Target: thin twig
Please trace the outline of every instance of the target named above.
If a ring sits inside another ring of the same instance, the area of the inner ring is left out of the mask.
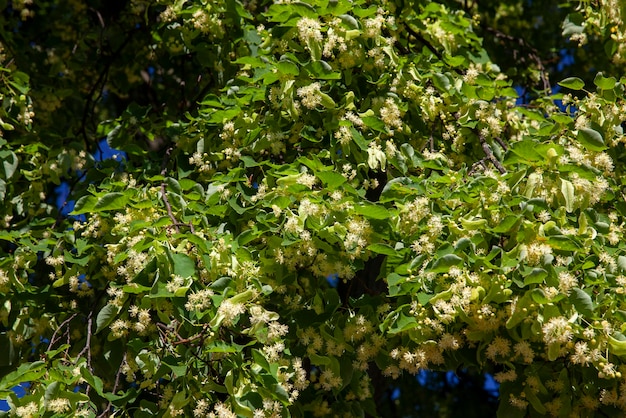
[[[127,352],[124,352],[123,358],[120,366],[116,374],[114,385],[111,394],[115,394],[119,385],[120,378],[122,373],[122,369],[121,365],[123,365],[126,360],[127,356]],[[98,415],[98,418],[104,417],[108,415],[110,410],[112,406],[112,402],[110,401],[109,401],[106,407],[100,415]]]
[[[57,334],[60,330],[71,322],[78,314],[74,313],[67,319],[60,324],[54,332],[50,339],[49,345],[48,346],[47,351],[50,351],[54,345],[61,337],[57,338]]]
[[[470,169],[467,174],[469,176],[473,175],[477,170],[480,165],[485,171],[487,168],[485,162],[487,159],[487,157],[484,158],[474,163]]]
[[[486,141],[483,135],[479,135],[481,146],[484,152],[489,160],[498,170],[501,174],[506,174],[506,170],[502,164],[497,159],[494,155],[489,145]]]
[[[502,147],[505,152],[506,150],[507,152],[508,148],[505,142],[499,137],[495,137],[494,140]]]
[[[87,321],[87,331],[86,342],[85,346],[78,355],[80,358],[86,351],[87,355],[87,366],[92,373],[93,371],[91,364],[91,342],[92,332],[93,314],[93,309],[89,315]]]
[[[110,415],[111,402],[109,402],[106,407],[101,414],[100,414],[95,418],[103,418]]]
[[[116,376],[112,393],[115,394],[119,385],[120,375],[121,377],[122,371],[122,367],[120,367],[117,372],[116,375]],[[123,365],[126,360],[127,356],[127,352],[125,350],[120,366]]]
[[[420,34],[412,28],[407,24],[408,25],[405,25],[409,34],[415,38],[420,42],[426,46],[439,60],[444,61],[444,59],[441,53],[428,41]]]
[[[191,221],[187,224],[178,221],[174,215],[171,205],[167,196],[166,184],[164,180],[161,184],[161,192],[162,198],[166,208],[168,216],[171,220],[174,227],[177,233],[180,232],[179,226],[184,226],[189,227],[191,232],[195,234],[195,230]],[[167,165],[171,156],[174,147],[170,146],[166,149],[164,158],[162,162],[160,174],[165,177],[167,174]]]
[[[176,232],[179,232],[179,222],[175,217],[173,213],[171,205],[167,196],[166,185],[165,180],[161,184],[161,193],[163,201],[166,207],[167,212],[170,219],[171,219]],[[169,146],[165,152],[164,158],[162,162],[160,175],[167,176],[167,165],[171,156],[173,150],[173,146]]]
[[[161,182],[161,193],[163,201],[166,207],[167,212],[169,217],[172,221],[174,227],[177,233],[180,231],[178,226],[179,224],[178,220],[175,217],[172,210],[171,206],[167,197],[167,194],[165,182]]]

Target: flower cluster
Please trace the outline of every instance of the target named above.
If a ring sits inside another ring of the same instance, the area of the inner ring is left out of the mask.
[[[320,87],[322,86],[317,81],[307,86],[302,87],[297,90],[297,95],[301,98],[301,102],[306,108],[311,109],[315,109],[321,102],[322,100]]]

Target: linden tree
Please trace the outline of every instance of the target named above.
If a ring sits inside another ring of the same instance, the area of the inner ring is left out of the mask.
[[[10,1],[0,1],[0,198],[0,394],[9,404],[3,416],[320,417],[415,415],[416,376],[428,370],[491,375],[499,384],[498,417],[622,416],[626,410],[626,315],[625,172],[625,7],[618,1],[568,3],[505,1],[252,0]],[[432,411],[450,417],[443,394]]]

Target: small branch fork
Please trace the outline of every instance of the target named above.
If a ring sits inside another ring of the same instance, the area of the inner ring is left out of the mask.
[[[64,336],[67,338],[67,343],[69,346],[70,340],[69,325],[72,320],[79,315],[75,313],[61,323],[54,332],[50,339],[47,350],[45,351],[50,351],[55,344]],[[66,330],[62,335],[58,335],[61,330],[67,326]]]

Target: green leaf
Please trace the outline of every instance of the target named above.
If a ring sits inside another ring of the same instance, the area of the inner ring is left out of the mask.
[[[305,41],[308,47],[311,54],[311,58],[315,61],[320,61],[322,57],[322,52],[321,41],[317,39],[314,37],[308,37]]]
[[[398,254],[396,250],[390,246],[386,244],[380,244],[376,243],[378,244],[373,244],[368,246],[367,249],[373,252],[390,256],[393,256]]]
[[[529,162],[541,161],[545,159],[537,152],[537,148],[539,144],[537,141],[527,140],[524,140],[513,143],[509,149],[505,158],[505,162],[509,163],[524,162]]]
[[[461,252],[467,248],[471,246],[472,243],[470,239],[466,237],[462,237],[464,238],[460,238],[455,244],[454,247],[454,251],[457,252]]]
[[[363,123],[369,128],[375,131],[384,132],[386,129],[384,122],[377,117],[375,116],[363,116],[362,119]]]
[[[331,358],[326,356],[323,356],[315,354],[310,354],[309,357],[311,361],[311,365],[312,364],[316,366],[330,366],[331,362]]]
[[[329,80],[337,80],[341,79],[341,73],[334,71],[332,67],[326,62],[322,60],[318,61],[313,61],[303,67],[305,71],[309,73],[309,77],[314,79]]]
[[[590,296],[583,290],[579,288],[574,288],[571,293],[570,300],[575,307],[578,312],[587,317],[592,316],[594,308],[593,302]]]
[[[584,81],[581,79],[577,77],[570,77],[565,79],[558,83],[560,86],[568,88],[574,90],[580,90],[584,88]]]
[[[548,346],[548,357],[549,361],[554,361],[558,358],[561,351],[561,344],[557,342],[555,343],[550,343]]]
[[[334,101],[328,94],[324,93],[318,93],[321,98],[321,105],[328,109],[332,109],[336,107],[336,103]]]
[[[604,77],[601,71],[596,76],[594,80],[594,84],[599,88],[603,90],[609,90],[613,89],[617,81],[615,77]]]
[[[167,177],[164,181],[164,182],[167,186],[168,190],[170,190],[178,194],[182,194],[183,189],[182,188],[180,184],[176,179],[171,177]]]
[[[617,259],[617,265],[619,269],[623,272],[626,272],[626,256],[620,255]]]
[[[575,190],[573,184],[569,181],[561,178],[561,191],[563,195],[565,202],[565,207],[567,212],[571,212],[574,210],[575,196],[574,194]]]
[[[104,397],[105,393],[104,392],[104,386],[102,380],[98,376],[94,376],[88,369],[87,367],[81,367],[80,372],[82,377],[99,395]]]
[[[283,74],[289,75],[298,76],[300,71],[299,70],[298,66],[292,62],[286,60],[282,60],[277,63],[276,64],[277,70]]]
[[[539,268],[534,268],[524,279],[524,285],[535,284],[543,283],[545,279],[548,275],[548,273],[545,269]]]
[[[513,329],[526,319],[528,318],[527,312],[530,307],[534,302],[532,296],[532,291],[529,291],[520,298],[516,304],[515,310],[511,316],[507,321],[506,326],[507,329]]]
[[[26,382],[36,381],[42,377],[47,371],[45,362],[41,361],[34,362],[22,363],[16,370],[2,377],[0,381],[0,391],[4,391]]]
[[[584,32],[583,23],[584,25],[584,19],[581,13],[576,12],[574,13],[570,13],[565,19],[562,26],[563,28],[562,35],[569,38],[572,35],[576,34],[580,34]]]
[[[74,257],[69,251],[65,251],[64,254],[64,260],[69,263],[77,264],[84,267],[85,266],[91,261],[91,257],[89,255],[79,258]]]
[[[399,293],[401,284],[404,282],[405,278],[396,273],[391,273],[387,276],[386,280],[388,285],[389,291],[389,295],[392,296],[397,296]]]
[[[353,127],[350,127],[351,136],[358,147],[363,151],[367,150],[368,148],[368,142],[358,130]]]
[[[533,390],[527,390],[526,392],[525,390],[526,398],[530,403],[535,410],[536,411],[540,414],[545,415],[547,411],[545,407],[541,401],[537,396]],[[550,350],[551,346],[550,345],[549,352],[549,358],[550,356]],[[560,348],[559,346],[559,350],[560,352]]]
[[[551,118],[556,122],[560,124],[567,125],[571,124],[574,120],[571,115],[564,114],[560,114],[556,113],[551,115]]]
[[[497,414],[497,418],[523,418],[527,417],[526,408],[519,408],[512,405],[509,401],[508,394],[512,391],[503,391],[501,387],[500,394],[500,401],[498,407]],[[519,394],[516,395],[519,397]]]
[[[61,387],[60,382],[56,381],[55,382],[51,382],[47,387],[44,394],[44,399],[45,403],[47,403],[51,400],[57,397],[58,397],[58,393]]]
[[[601,133],[593,129],[589,128],[580,128],[578,132],[577,138],[583,146],[589,150],[599,152],[607,149],[608,148],[605,144]]]
[[[252,157],[248,156],[242,156],[241,155],[240,160],[244,162],[244,165],[246,168],[255,167],[259,166],[260,164],[255,161]]]
[[[621,340],[617,339],[612,336],[609,336],[608,341],[611,353],[617,356],[624,357],[626,357],[626,340]]]
[[[388,331],[389,334],[395,334],[411,329],[416,328],[418,324],[416,319],[414,315],[408,316],[403,313],[400,313],[397,319],[393,325]]]
[[[445,75],[441,73],[435,73],[432,80],[434,85],[440,90],[444,92],[446,92],[450,90],[451,85],[450,80],[447,75]]]
[[[516,225],[520,218],[520,216],[518,215],[507,215],[497,226],[492,229],[493,232],[498,233],[504,233],[508,232]]]
[[[96,321],[97,328],[96,331],[96,335],[100,332],[105,328],[109,326],[109,325],[115,318],[119,312],[119,307],[115,305],[111,304],[106,304],[100,311],[97,316]]]
[[[215,341],[207,345],[205,349],[206,352],[217,353],[233,353],[240,352],[245,346],[238,345],[233,343],[229,344],[223,341]]]
[[[127,206],[129,198],[125,194],[117,192],[111,192],[113,193],[108,193],[101,197],[96,202],[93,207],[93,211],[98,212],[103,211],[107,211],[118,210],[123,208]]]
[[[317,177],[321,180],[324,185],[330,189],[335,189],[347,181],[345,177],[341,174],[333,171],[319,171],[315,173]]]
[[[186,375],[187,371],[187,366],[185,363],[181,363],[178,359],[172,356],[168,356],[163,359],[163,364],[165,364],[177,377],[181,377]]]
[[[366,204],[364,205],[354,207],[355,212],[364,216],[368,218],[375,219],[389,219],[391,215],[388,209],[377,205]]]
[[[195,274],[196,270],[195,262],[188,256],[181,253],[171,252],[168,248],[167,252],[172,261],[174,269],[174,274],[179,276],[183,278],[187,278],[192,276]]]
[[[80,198],[75,204],[74,209],[70,214],[73,215],[78,215],[86,213],[93,212],[94,205],[95,205],[98,199],[94,196],[88,195]]]
[[[435,261],[433,265],[428,271],[438,273],[443,272],[448,272],[450,267],[458,265],[464,262],[462,258],[454,254],[447,254],[440,258]]]
[[[580,251],[583,247],[576,239],[570,236],[562,235],[553,235],[548,238],[548,244],[554,248],[559,250],[570,251]]]
[[[8,151],[6,156],[3,160],[3,166],[5,173],[5,178],[8,179],[12,177],[17,169],[18,165],[18,159],[16,155],[12,151]],[[5,153],[5,151],[2,152]]]
[[[352,16],[348,14],[342,14],[339,16],[343,23],[351,29],[359,29],[359,25],[357,20]]]
[[[243,207],[238,203],[238,202],[236,197],[233,197],[228,200],[228,202],[230,206],[237,214],[241,215],[248,209]]]
[[[424,293],[425,292],[421,292],[417,294],[417,296],[418,302],[424,306],[428,304],[432,298],[433,296],[432,294]]]

